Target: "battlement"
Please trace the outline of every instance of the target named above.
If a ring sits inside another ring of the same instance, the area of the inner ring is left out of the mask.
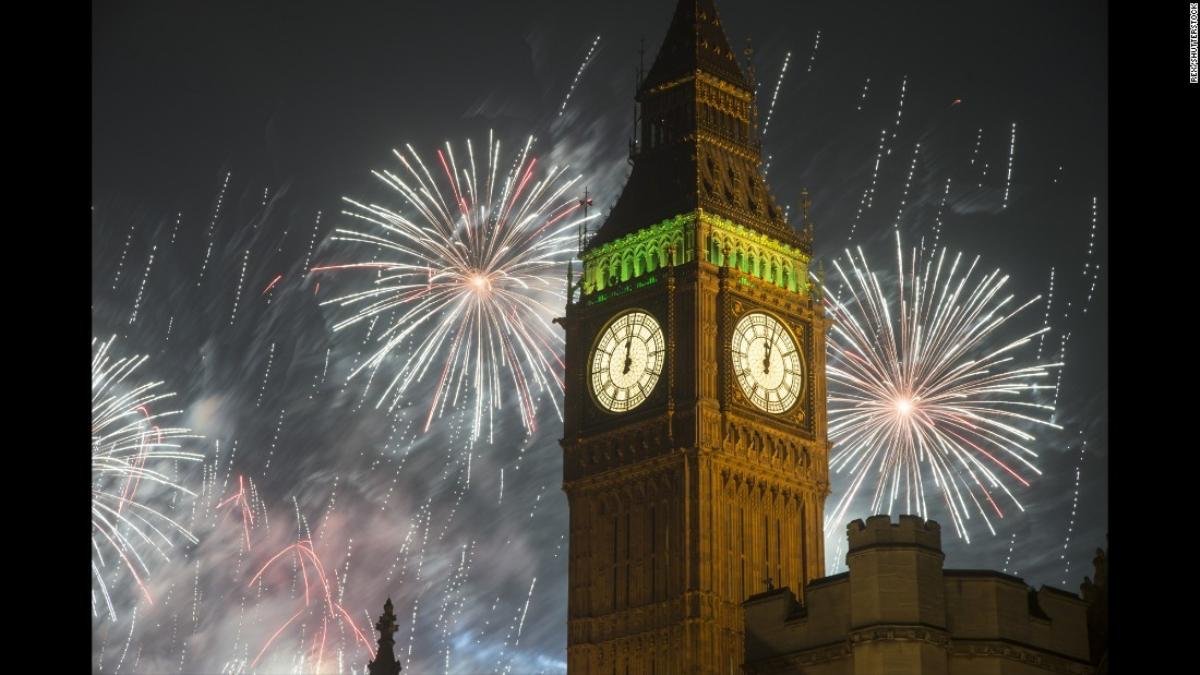
[[[848,524],[849,552],[869,547],[888,546],[916,546],[941,552],[940,524],[931,520],[927,521],[917,516],[900,514],[898,523],[893,523],[888,515],[876,515],[869,517],[865,522],[859,518]]]

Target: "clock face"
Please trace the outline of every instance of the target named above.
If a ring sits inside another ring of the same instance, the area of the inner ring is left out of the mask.
[[[734,329],[731,348],[734,374],[745,396],[757,407],[769,413],[782,413],[791,408],[800,397],[803,386],[803,363],[795,341],[788,329],[774,317],[761,312],[751,312],[741,318]]]
[[[618,316],[605,327],[597,341],[590,359],[589,378],[596,401],[604,408],[613,412],[630,411],[646,400],[657,382],[662,370],[665,353],[665,342],[661,328],[652,315],[636,310]]]

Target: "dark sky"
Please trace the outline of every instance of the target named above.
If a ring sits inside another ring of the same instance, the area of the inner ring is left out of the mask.
[[[341,528],[325,550],[332,568],[354,562],[345,593],[361,624],[392,594],[405,646],[417,623],[408,673],[441,669],[450,644],[453,672],[561,670],[565,654],[565,509],[554,411],[544,404],[538,433],[526,441],[476,446],[471,488],[459,495],[445,448],[462,440],[448,427],[422,436],[360,404],[361,385],[340,386],[362,349],[364,334],[331,336],[336,313],[283,283],[269,303],[260,292],[278,273],[292,279],[305,259],[318,210],[316,263],[337,250],[324,239],[338,225],[341,196],[379,195],[369,170],[396,166],[390,150],[408,142],[428,156],[445,140],[483,139],[492,128],[510,149],[536,133],[540,150],[582,172],[600,207],[612,205],[623,181],[639,42],[644,36],[648,66],[670,19],[674,1],[407,2],[97,3],[93,6],[93,331],[98,336],[119,335],[127,352],[150,354],[149,368],[172,389],[219,471],[256,477],[261,508],[273,515],[261,550],[293,541],[296,510],[316,524],[336,493]],[[717,4],[731,44],[739,51],[751,37],[763,120],[786,53],[792,56],[764,143],[774,193],[781,204],[794,205],[802,186],[812,191],[818,257],[831,259],[852,239],[885,267],[898,206],[906,245],[930,235],[947,179],[952,183],[939,241],[1007,272],[1017,299],[1046,293],[1052,266],[1056,273],[1047,358],[1056,358],[1064,335],[1070,334],[1056,420],[1064,430],[1037,434],[1042,474],[1022,496],[1026,508],[966,546],[944,530],[949,567],[1006,568],[1031,582],[1075,589],[1107,531],[1107,207],[1107,4],[1094,2],[725,2]],[[96,620],[96,657],[110,673],[129,634],[132,646],[120,672],[175,671],[184,645],[183,672],[213,672],[251,658],[292,611],[288,594],[244,597],[245,569],[262,563],[222,537],[226,521],[158,571],[155,583],[174,599],[141,610],[135,627]],[[388,572],[405,537],[430,531],[420,579],[398,585]],[[873,206],[854,223],[884,129],[888,135]],[[307,635],[296,629],[268,667],[287,672]],[[602,38],[561,118],[557,111],[596,35]],[[1017,125],[1008,206],[1002,208],[1013,123]],[[454,575],[464,544],[476,557],[466,580]],[[1026,328],[1041,325],[1044,302],[1027,311]],[[1093,197],[1099,207],[1094,248],[1088,258]],[[531,597],[519,643],[510,628]],[[1091,299],[1084,264],[1101,266]],[[331,375],[310,396],[328,353]],[[219,217],[212,217],[227,172],[230,177]],[[917,142],[921,145],[906,198],[904,191]],[[230,327],[233,297],[246,304]],[[1076,465],[1082,484],[1072,517]],[[902,82],[906,82],[900,124],[895,125]],[[505,469],[504,498],[498,501],[499,470]],[[349,641],[347,661],[362,658]]]

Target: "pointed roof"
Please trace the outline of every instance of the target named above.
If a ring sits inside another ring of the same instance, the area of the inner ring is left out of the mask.
[[[713,0],[679,0],[666,37],[638,93],[640,142],[632,149],[632,171],[605,221],[586,245],[590,250],[672,217],[701,209],[807,251],[811,250],[787,222],[763,176],[761,146],[757,138],[757,115],[754,91],[731,50]]]
[[[745,89],[750,88],[737,60],[736,55],[730,47],[715,7],[714,0],[679,0],[663,43],[642,85],[643,91],[694,73],[698,70],[708,72]]]

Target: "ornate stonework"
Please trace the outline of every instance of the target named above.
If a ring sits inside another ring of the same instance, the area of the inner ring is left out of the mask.
[[[614,211],[584,252],[583,292],[561,321],[566,333],[566,399],[564,409],[564,486],[570,508],[568,670],[572,673],[738,673],[744,660],[743,600],[771,586],[801,588],[824,573],[822,513],[829,486],[825,409],[824,348],[828,322],[808,275],[811,251],[784,220],[761,175],[752,92],[730,54],[711,0],[681,0],[667,38],[638,98],[643,110],[642,138],[631,177]],[[622,414],[600,409],[591,395],[590,350],[600,330],[618,316],[634,310],[650,314],[663,329],[667,346],[665,371],[639,406]],[[786,326],[801,353],[803,388],[798,401],[779,414],[768,414],[750,404],[733,384],[731,342],[735,321],[750,311],[766,312]]]

